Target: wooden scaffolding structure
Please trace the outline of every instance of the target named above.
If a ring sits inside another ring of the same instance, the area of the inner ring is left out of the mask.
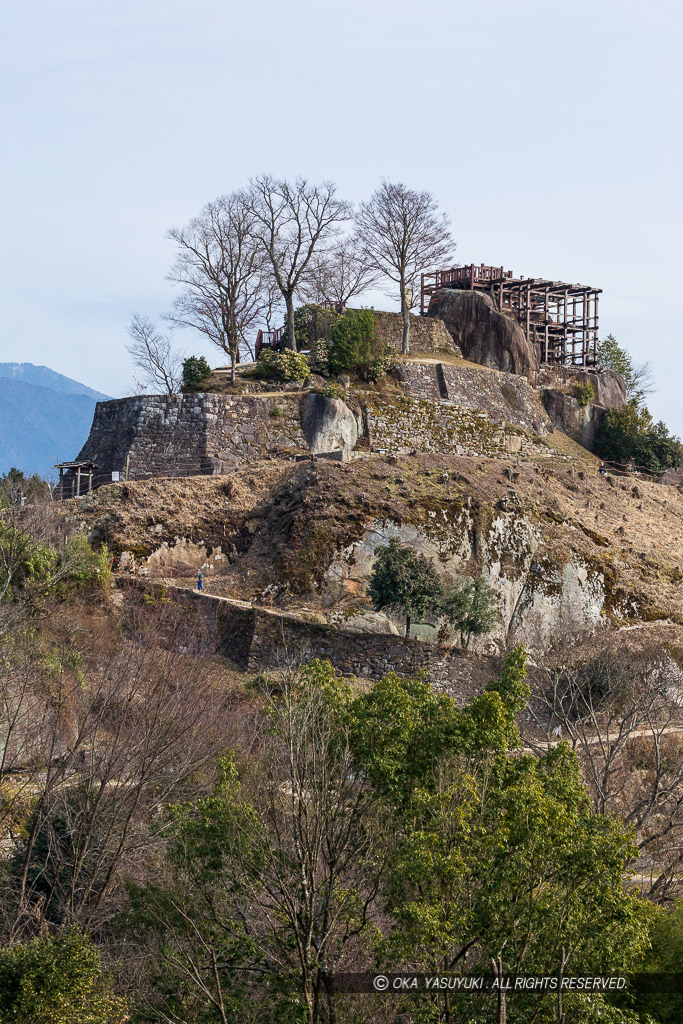
[[[500,312],[514,317],[522,327],[529,343],[540,346],[541,362],[569,365],[591,366],[597,363],[598,327],[598,298],[602,290],[583,285],[532,278],[514,278],[512,272],[496,267],[470,265],[422,274],[421,314],[426,315],[432,298],[440,289],[447,288],[485,291],[492,297]]]

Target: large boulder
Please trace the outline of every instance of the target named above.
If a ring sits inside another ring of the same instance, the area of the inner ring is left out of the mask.
[[[321,394],[311,392],[305,396],[302,409],[302,425],[307,445],[313,454],[322,454],[340,450],[348,453],[354,448],[358,439],[358,425],[353,413],[342,399],[333,399]]]
[[[512,318],[498,312],[493,300],[486,292],[452,289],[441,289],[433,295],[427,315],[441,319],[465,358],[477,363],[520,375],[528,376],[539,366],[539,355],[527,341],[521,326]]]
[[[399,635],[399,630],[387,615],[379,612],[367,611],[355,615],[340,623],[347,629],[354,631],[370,633]]]

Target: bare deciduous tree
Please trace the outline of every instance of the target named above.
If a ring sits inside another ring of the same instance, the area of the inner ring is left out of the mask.
[[[164,803],[223,749],[221,700],[208,663],[178,653],[178,647],[193,653],[198,625],[182,618],[177,608],[164,607],[145,619],[128,620],[126,636],[97,667],[86,664],[82,675],[73,668],[80,663],[73,650],[65,649],[47,690],[36,658],[27,659],[23,651],[0,664],[0,729],[5,751],[0,765],[2,842],[8,855],[2,903],[5,933],[15,940],[41,932],[47,927],[96,927],[116,911],[124,864],[130,872],[140,857],[156,848],[153,823]]]
[[[324,682],[316,679],[315,663],[308,669],[287,668],[276,682],[264,681],[262,691],[269,710],[269,726],[246,766],[227,765],[211,800],[186,809],[173,850],[166,886],[146,891],[146,922],[164,934],[163,957],[165,965],[227,1024],[236,978],[296,977],[307,1024],[336,1020],[334,977],[360,957],[359,941],[370,927],[391,845],[391,836],[383,829],[380,809],[363,769],[353,760],[346,729],[334,723]]]
[[[657,390],[654,377],[654,372],[650,362],[638,363],[634,365],[629,378],[626,382],[627,385],[626,392],[627,401],[635,401],[639,407],[644,405],[646,397]]]
[[[261,247],[271,266],[273,276],[286,304],[288,329],[286,342],[288,347],[296,350],[294,319],[294,299],[314,255],[333,236],[339,224],[351,217],[351,208],[347,202],[336,197],[336,186],[330,182],[313,185],[303,178],[296,178],[293,183],[262,174],[251,182],[250,207],[255,217],[255,228]]]
[[[450,232],[450,222],[445,214],[438,215],[436,201],[432,193],[413,191],[401,183],[392,183],[385,180],[368,201],[360,205],[356,222],[364,257],[368,265],[398,284],[403,322],[403,353],[408,355],[410,340],[410,311],[415,301],[419,275],[437,263],[450,259],[455,247]]]
[[[234,383],[236,366],[240,358],[240,343],[246,343],[246,334],[262,317],[267,306],[265,254],[256,233],[256,220],[245,192],[233,192],[207,204],[198,216],[184,228],[169,230],[169,236],[178,246],[177,260],[167,277],[184,288],[167,319],[179,326],[194,328],[229,356]]]
[[[597,653],[588,640],[583,657],[577,658],[577,650],[581,650],[582,638],[573,637],[571,653],[563,643],[542,658],[529,709],[534,726],[545,734],[542,740],[526,731],[525,742],[534,749],[545,749],[549,743],[565,740],[578,754],[594,809],[597,814],[615,813],[636,830],[641,860],[636,867],[641,887],[652,899],[666,899],[677,890],[683,859],[683,705],[680,670],[666,653],[652,649],[639,655],[605,646]]]
[[[358,236],[352,235],[340,241],[328,250],[314,255],[302,280],[299,290],[301,295],[307,302],[330,305],[341,311],[353,297],[359,295],[377,281],[380,275],[375,268],[369,266],[363,257]]]
[[[126,347],[135,364],[141,372],[143,378],[141,383],[160,388],[164,393],[173,394],[178,392],[182,378],[182,360],[170,337],[159,333],[154,323],[147,317],[135,315],[131,320],[127,330],[132,342]]]

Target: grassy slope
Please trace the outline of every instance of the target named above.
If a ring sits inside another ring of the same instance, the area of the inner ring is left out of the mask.
[[[213,590],[253,599],[270,583],[290,579],[301,596],[292,601],[309,604],[315,600],[315,582],[339,548],[359,537],[368,523],[377,518],[433,526],[431,513],[439,509],[454,513],[469,499],[476,514],[489,517],[502,498],[508,497],[507,509],[538,524],[544,538],[544,552],[554,560],[564,561],[572,549],[605,572],[612,592],[634,594],[646,619],[668,617],[683,621],[683,573],[683,501],[676,490],[634,478],[614,478],[612,484],[597,473],[597,460],[562,434],[549,437],[549,453],[556,448],[564,460],[537,458],[529,461],[473,459],[435,455],[396,457],[365,456],[349,464],[266,460],[237,468],[229,477],[150,481],[109,487],[78,507],[79,516],[117,551],[128,549],[147,555],[164,540],[172,544],[178,536],[235,549],[239,555],[230,566],[225,562],[226,576],[212,579]],[[520,474],[512,484],[506,473],[509,469]]]

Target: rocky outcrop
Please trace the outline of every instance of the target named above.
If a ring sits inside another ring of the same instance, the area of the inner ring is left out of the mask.
[[[466,571],[471,560],[477,558],[484,576],[496,590],[499,600],[499,620],[491,634],[476,645],[478,649],[504,649],[507,644],[523,640],[532,647],[542,647],[559,630],[583,630],[600,624],[605,602],[605,582],[602,574],[574,553],[564,562],[553,562],[543,554],[543,539],[539,528],[524,516],[506,512],[497,514],[483,534],[465,508],[458,521],[435,533],[416,526],[378,520],[367,528],[360,539],[341,551],[326,573],[326,586],[332,600],[342,600],[345,594],[355,595],[364,590],[370,578],[376,550],[393,538],[432,559],[446,579]],[[433,639],[436,627],[428,619],[423,623],[415,623],[413,634],[422,639]],[[403,624],[400,616],[390,615],[397,628]]]
[[[538,383],[539,387],[574,389],[590,384],[595,395],[591,400],[592,404],[605,408],[624,405],[626,400],[626,390],[623,378],[612,370],[601,370],[571,366],[561,366],[544,364],[541,368],[538,377]]]
[[[585,447],[592,450],[607,408],[616,406],[620,407],[625,404],[625,385],[622,377],[611,370],[600,371],[581,367],[543,366],[539,374],[539,382],[543,404],[554,429],[560,430]],[[588,385],[594,394],[586,405],[579,400],[581,389]]]
[[[314,454],[328,453],[340,450],[348,454],[355,446],[358,439],[358,429],[355,416],[343,400],[329,398],[322,394],[310,393],[304,397],[302,409],[302,422],[304,434],[308,448]]]
[[[451,336],[460,349],[464,358],[490,367],[520,375],[527,376],[539,367],[539,355],[527,341],[521,326],[513,319],[498,312],[492,298],[485,292],[450,289],[440,289],[431,299],[428,316],[437,318],[443,321]]]
[[[380,612],[365,611],[344,619],[340,619],[339,623],[333,623],[345,626],[344,627],[349,630],[368,633],[399,635],[399,631],[396,626],[387,615]]]
[[[606,410],[594,404],[580,405],[577,399],[570,394],[546,388],[543,392],[543,400],[545,408],[554,429],[562,431],[587,449],[592,450]]]

